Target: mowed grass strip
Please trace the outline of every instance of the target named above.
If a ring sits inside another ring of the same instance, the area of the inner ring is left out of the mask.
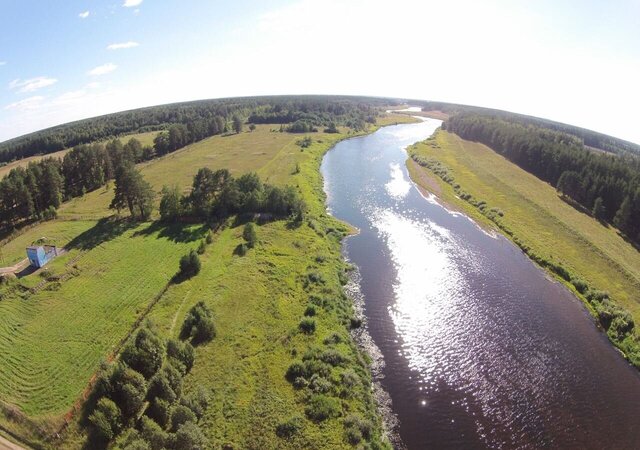
[[[191,226],[186,230],[150,228],[151,224],[146,223],[125,230],[119,235],[93,235],[105,230],[89,230],[75,242],[78,248],[51,265],[50,269],[59,274],[71,269],[63,263],[76,259],[77,275],[61,283],[52,282],[35,294],[13,292],[0,300],[0,353],[4,356],[0,369],[0,397],[5,402],[16,405],[30,418],[56,417],[65,413],[79,396],[102,359],[109,355],[149,304],[176,272],[180,256],[196,245],[193,241],[201,236],[200,227]]]
[[[433,158],[443,163],[462,190],[468,192],[478,201],[484,200],[489,208],[498,208],[505,213],[501,220],[518,238],[532,248],[534,252],[550,260],[562,262],[571,272],[579,275],[595,288],[608,291],[614,299],[631,312],[636,322],[640,321],[640,252],[620,237],[615,229],[600,223],[588,215],[575,209],[563,201],[553,187],[518,167],[482,144],[466,141],[453,134],[439,131],[436,136],[437,148],[421,142],[409,150],[427,158]],[[480,221],[490,223],[475,207],[457,197],[451,186],[433,175],[429,183],[420,177],[429,171],[410,161],[409,167],[413,178],[426,189],[433,191],[433,182],[437,183],[440,197],[446,202],[464,210]]]

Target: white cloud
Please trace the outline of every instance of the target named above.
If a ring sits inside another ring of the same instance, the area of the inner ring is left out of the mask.
[[[98,82],[89,82],[86,87],[90,89],[95,89],[99,87],[100,87],[101,84]]]
[[[31,110],[35,109],[40,106],[42,101],[44,100],[44,96],[34,96],[6,105],[4,109],[9,110],[13,109],[21,111]]]
[[[89,75],[94,76],[98,76],[107,74],[116,70],[117,67],[118,66],[112,63],[108,63],[96,67],[88,72]]]
[[[124,49],[132,48],[136,47],[140,45],[138,42],[132,41],[127,41],[129,42],[117,43],[111,44],[107,46],[108,51],[109,50],[113,50]]]
[[[90,11],[87,10],[87,11],[82,12],[77,15],[82,19],[86,19],[90,15]]]
[[[122,6],[125,7],[135,7],[140,5],[143,1],[144,0],[125,0]]]
[[[0,66],[2,66],[6,65],[6,61],[0,61]]]
[[[25,80],[17,79],[13,80],[9,85],[10,90],[17,89],[19,93],[23,93],[32,92],[37,90],[54,84],[58,81],[57,79],[43,76]]]

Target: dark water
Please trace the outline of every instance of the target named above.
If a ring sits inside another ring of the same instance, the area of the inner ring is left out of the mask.
[[[322,167],[330,210],[335,216],[360,228],[360,234],[345,241],[347,256],[359,267],[369,331],[385,359],[383,386],[391,395],[394,410],[400,421],[400,435],[409,449],[486,448],[640,448],[640,375],[624,361],[592,323],[581,304],[564,287],[550,280],[506,239],[486,234],[465,216],[449,212],[432,200],[425,199],[409,180],[405,165],[405,146],[428,137],[441,122],[429,119],[423,123],[388,127],[368,136],[341,142],[325,156]]]

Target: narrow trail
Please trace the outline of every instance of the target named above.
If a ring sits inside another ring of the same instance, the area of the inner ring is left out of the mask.
[[[0,450],[26,450],[25,448],[13,442],[8,440],[2,436],[0,436]]]

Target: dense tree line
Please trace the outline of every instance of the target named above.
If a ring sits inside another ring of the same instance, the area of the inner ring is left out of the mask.
[[[553,185],[561,192],[592,212],[597,218],[613,223],[631,239],[640,241],[640,158],[627,155],[615,155],[589,149],[579,140],[565,133],[535,126],[512,122],[497,116],[471,113],[458,113],[445,122],[444,128],[466,139],[477,141],[485,144],[522,168]]]
[[[143,148],[139,141],[132,137],[124,146],[118,139],[105,144],[79,145],[67,153],[62,160],[55,158],[46,158],[37,162],[32,162],[25,168],[19,167],[12,170],[0,183],[0,226],[14,226],[25,220],[48,219],[55,217],[57,209],[63,201],[79,196],[103,186],[108,180],[116,178],[117,185],[124,186],[124,175],[132,175],[133,164],[153,155],[152,148]],[[131,200],[123,204],[119,198],[117,206],[122,207],[132,205]],[[128,167],[129,171],[123,171],[123,167]]]
[[[198,425],[208,405],[208,394],[201,388],[189,394],[183,393],[183,377],[192,370],[195,359],[194,345],[204,344],[215,337],[215,328],[210,310],[204,302],[200,302],[189,311],[183,325],[180,340],[170,339],[166,341],[161,338],[153,324],[147,322],[126,345],[117,363],[104,368],[87,405],[92,445],[104,444],[115,441],[116,448],[131,448],[193,450],[209,447],[209,443]]]
[[[235,179],[226,168],[213,171],[208,168],[201,168],[194,177],[190,194],[182,195],[177,187],[164,187],[160,204],[160,213],[163,221],[175,221],[187,218],[197,218],[204,220],[224,218],[231,214],[256,213],[268,213],[279,217],[292,216],[298,220],[302,220],[306,207],[300,196],[293,187],[289,186],[282,188],[263,183],[257,174],[253,173],[245,174]]]
[[[226,122],[232,122],[234,116],[245,117],[252,117],[251,123],[290,123],[307,118],[317,125],[327,125],[333,121],[346,126],[354,126],[365,121],[375,120],[378,108],[394,102],[388,99],[336,96],[279,96],[277,97],[253,97],[206,100],[157,106],[116,113],[62,125],[43,130],[0,143],[0,162],[6,162],[39,154],[47,154],[82,144],[108,139],[128,133],[166,129],[173,124],[181,124],[187,127],[193,142],[207,135],[217,134],[208,127],[220,117]],[[217,122],[218,129],[221,123]]]
[[[566,134],[575,138],[586,146],[612,153],[625,154],[629,153],[637,155],[640,155],[640,145],[594,131],[570,125],[536,117],[488,108],[440,102],[424,101],[411,101],[408,103],[422,105],[424,111],[439,110],[451,115],[463,113],[471,113],[485,115],[489,115],[526,126],[531,125]]]

